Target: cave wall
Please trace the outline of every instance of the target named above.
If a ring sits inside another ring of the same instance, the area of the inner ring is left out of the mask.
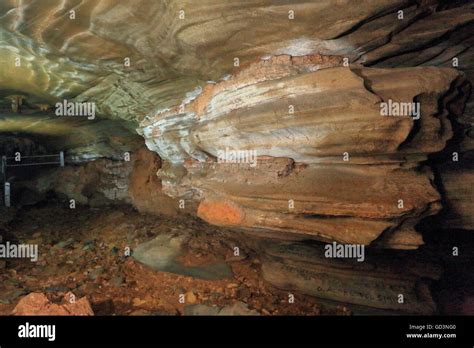
[[[124,169],[123,178],[102,182],[100,177],[114,176],[113,164],[86,165],[84,175],[94,170],[93,178],[81,179],[101,185],[101,195],[110,200],[109,186],[119,186],[119,201],[132,202],[145,211],[154,211],[153,205],[173,203],[171,214],[179,200],[184,200],[186,208],[211,223],[277,232],[288,231],[296,237],[380,245],[392,248],[417,248],[423,240],[414,227],[420,220],[441,212],[447,214],[442,225],[472,230],[470,194],[457,183],[473,181],[468,164],[471,150],[472,96],[465,109],[463,101],[470,96],[468,81],[472,81],[472,36],[474,16],[472,1],[316,1],[288,2],[250,1],[242,3],[210,0],[196,4],[191,1],[135,2],[105,0],[76,2],[32,1],[22,7],[12,0],[0,4],[2,45],[0,58],[2,91],[0,130],[11,132],[28,130],[48,137],[50,147],[66,146],[75,160],[119,159],[125,151],[135,152],[140,147],[134,129],[145,138],[148,147],[162,158],[161,170],[149,161],[141,160],[146,179],[133,178],[133,194],[129,195],[122,182],[132,169]],[[54,103],[65,99],[96,104],[98,117],[92,121],[54,117]],[[421,119],[379,117],[381,101],[421,102]],[[217,153],[226,149],[258,152],[258,167],[215,165]],[[433,158],[443,151],[446,160],[457,145],[461,158],[457,163],[442,163]],[[156,197],[144,193],[139,187],[152,187]],[[82,192],[77,197],[82,203],[90,200]],[[158,180],[147,172],[157,170]]]
[[[167,196],[162,192],[161,181],[155,174],[161,167],[161,161],[158,155],[150,151],[143,146],[133,153],[126,153],[122,160],[104,158],[82,163],[71,163],[67,166],[43,169],[28,181],[16,183],[22,189],[29,189],[15,204],[16,207],[40,203],[53,197],[68,206],[73,199],[75,204],[93,207],[97,207],[120,204],[132,205],[142,213],[176,215],[178,211],[178,202]]]
[[[474,15],[472,1],[363,0],[282,2],[260,1],[237,2],[206,0],[196,5],[193,1],[135,2],[106,0],[47,2],[36,0],[20,6],[13,0],[0,3],[2,42],[0,52],[2,94],[0,128],[3,132],[30,132],[44,136],[51,148],[66,147],[75,160],[120,159],[123,153],[139,149],[135,128],[145,139],[148,147],[163,159],[160,169],[145,159],[140,170],[157,170],[159,180],[147,173],[143,183],[135,175],[132,195],[127,194],[123,178],[101,181],[100,177],[115,176],[112,164],[91,165],[94,179],[83,179],[102,185],[101,195],[110,200],[109,185],[119,186],[120,201],[134,203],[146,211],[154,211],[153,205],[174,202],[185,200],[186,209],[213,223],[279,233],[286,230],[295,237],[379,245],[392,248],[417,248],[423,241],[414,226],[426,217],[441,213],[447,214],[440,226],[472,229],[470,193],[461,188],[459,182],[473,183],[468,164],[472,147],[472,96],[463,107],[470,94],[467,81],[472,81],[472,38]],[[54,114],[54,104],[65,99],[97,105],[97,120],[59,119]],[[215,164],[217,152],[227,149],[257,151],[259,165],[254,169]],[[417,120],[380,116],[380,101],[421,102],[421,118]],[[435,159],[441,152],[447,161],[453,148],[462,155],[456,164]],[[141,197],[138,187],[152,187],[158,197]],[[88,202],[87,195],[80,193],[77,200]]]
[[[164,180],[163,191],[173,197],[199,201],[198,216],[214,224],[296,233],[301,237],[369,245],[374,242],[380,246],[405,249],[414,248],[423,243],[421,235],[413,228],[420,220],[441,211],[441,198],[431,168],[425,163],[430,154],[442,151],[454,134],[450,120],[461,115],[466,96],[463,92],[466,82],[463,75],[454,69],[424,68],[379,69],[343,66],[340,58],[315,56],[297,59],[287,56],[279,56],[252,65],[223,82],[208,85],[196,99],[173,109],[150,115],[142,122],[139,131],[146,139],[147,146],[173,165],[159,170],[158,175]],[[420,118],[381,116],[381,105],[384,101],[420,102]],[[255,163],[221,163],[219,155],[226,151],[256,151]],[[182,166],[187,175],[168,175]]]
[[[8,0],[0,2],[0,119],[0,141],[10,144],[5,152],[14,151],[10,137],[29,139],[30,152],[68,151],[69,166],[42,173],[29,185],[30,191],[40,193],[24,203],[34,203],[49,191],[87,205],[133,204],[140,212],[173,215],[190,212],[207,222],[272,239],[298,240],[296,244],[273,244],[266,239],[257,248],[264,259],[262,276],[277,287],[365,306],[427,314],[437,310],[432,298],[421,278],[440,279],[423,247],[426,235],[432,240],[445,232],[450,236],[434,256],[446,262],[459,234],[473,234],[473,131],[474,100],[472,96],[474,11],[472,0],[417,0],[223,1],[151,1],[82,0],[17,2]],[[360,244],[384,251],[363,265],[325,259],[309,240]],[[56,117],[53,106],[64,99],[93,103],[97,108],[96,120]],[[389,102],[420,103],[420,118],[381,116],[381,103]],[[220,154],[235,151],[255,155],[246,163],[222,163]],[[396,303],[397,288],[403,290],[413,305],[408,309]],[[426,260],[420,265],[409,257],[416,255]],[[355,291],[347,294],[345,284],[354,284]],[[132,161],[123,161],[124,152],[132,153]]]

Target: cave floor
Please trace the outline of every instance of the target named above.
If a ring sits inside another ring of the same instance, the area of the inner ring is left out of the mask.
[[[0,315],[9,315],[20,299],[29,293],[38,292],[44,293],[52,302],[58,303],[70,291],[78,298],[86,297],[96,315],[188,315],[187,306],[199,304],[206,306],[201,314],[206,314],[206,308],[231,308],[237,303],[241,305],[235,314],[289,315],[348,314],[346,307],[326,308],[314,298],[298,294],[300,301],[289,305],[288,294],[265,283],[260,274],[260,262],[256,255],[238,241],[249,237],[217,227],[208,225],[196,219],[184,216],[173,218],[140,214],[128,206],[100,208],[87,208],[68,209],[58,206],[43,206],[21,211],[15,220],[8,225],[3,239],[28,244],[37,244],[39,248],[39,258],[37,262],[26,259],[9,259],[0,266]],[[224,262],[231,267],[234,276],[228,279],[207,280],[154,270],[142,264],[124,252],[128,246],[132,251],[140,244],[166,233],[181,233],[185,232],[193,237],[187,242],[185,253],[180,256],[180,262],[188,266],[197,266],[215,262]],[[236,258],[232,251],[236,244],[242,246],[240,256]]]

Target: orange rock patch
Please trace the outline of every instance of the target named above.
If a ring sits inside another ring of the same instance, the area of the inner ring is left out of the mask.
[[[198,212],[197,213],[199,217],[212,224],[221,225],[238,225],[242,223],[245,217],[245,212],[236,204],[232,202],[227,201],[213,200],[206,200],[201,202],[198,208]]]
[[[38,315],[43,316],[47,315],[70,316],[93,316],[94,314],[89,302],[85,297],[81,298],[76,301],[71,301],[73,293],[67,293],[62,304],[57,304],[53,303],[42,293],[30,293],[30,294],[21,299],[12,312],[13,315],[21,316],[30,315]]]

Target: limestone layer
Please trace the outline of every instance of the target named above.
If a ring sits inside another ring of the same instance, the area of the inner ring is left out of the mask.
[[[388,251],[384,251],[385,255],[375,254],[366,254],[364,262],[359,262],[355,259],[329,259],[324,256],[325,252],[321,246],[311,246],[295,243],[278,243],[267,241],[261,245],[265,255],[262,265],[262,273],[264,278],[277,287],[288,290],[298,290],[304,293],[327,300],[346,303],[355,313],[368,314],[408,313],[422,315],[428,315],[436,312],[436,306],[429,289],[430,282],[439,278],[441,273],[439,266],[432,262],[409,255],[387,255]]]
[[[142,122],[139,132],[145,137],[147,146],[169,163],[157,173],[163,180],[163,189],[169,196],[200,202],[197,214],[210,223],[256,229],[290,232],[300,237],[349,243],[372,244],[395,248],[415,248],[423,242],[413,227],[421,218],[437,213],[441,207],[439,193],[433,183],[433,172],[422,164],[430,154],[441,151],[453,134],[450,118],[458,116],[450,105],[464,102],[463,94],[459,92],[464,77],[454,69],[425,67],[421,68],[377,69],[344,65],[339,57],[317,55],[298,59],[287,56],[280,56],[253,64],[223,82],[206,86],[200,94],[174,108],[151,114]],[[399,103],[419,103],[419,116],[383,116],[382,106]]]

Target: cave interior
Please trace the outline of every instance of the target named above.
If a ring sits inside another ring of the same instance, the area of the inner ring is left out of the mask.
[[[473,216],[474,101],[470,90],[474,75],[474,2],[462,0],[304,1],[253,1],[242,3],[217,0],[189,1],[106,0],[28,1],[0,1],[0,244],[0,315],[399,315],[474,315],[474,223]]]

